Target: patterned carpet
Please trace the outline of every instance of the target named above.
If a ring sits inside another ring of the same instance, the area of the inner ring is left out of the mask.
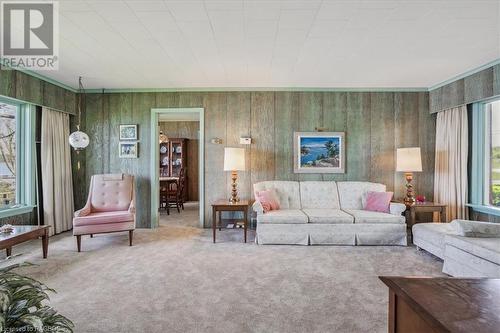
[[[51,296],[53,306],[75,322],[77,332],[357,332],[387,332],[387,307],[388,289],[377,279],[378,275],[412,275],[441,276],[441,262],[423,251],[417,252],[414,247],[285,246],[259,246],[252,242],[242,243],[242,230],[232,230],[219,233],[218,244],[212,244],[211,232],[183,224],[180,220],[167,220],[162,216],[161,227],[155,230],[136,230],[134,247],[128,247],[127,234],[109,234],[82,238],[84,252],[77,253],[74,238],[68,233],[51,238],[48,260],[42,260],[39,241],[13,248],[13,254],[19,254],[9,262],[29,261],[38,265],[24,268],[19,271],[40,280],[59,292]]]

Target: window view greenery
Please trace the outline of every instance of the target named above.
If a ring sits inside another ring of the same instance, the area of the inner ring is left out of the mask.
[[[490,191],[490,204],[494,206],[500,207],[500,101],[495,101],[497,102],[490,103],[491,107],[490,112],[490,134],[491,132],[490,141],[491,142],[490,149],[490,185],[489,183]]]
[[[16,204],[16,118],[17,108],[16,106],[0,102],[0,209],[10,208],[12,206]]]

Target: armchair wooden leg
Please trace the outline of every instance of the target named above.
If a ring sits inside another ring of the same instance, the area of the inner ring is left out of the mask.
[[[81,235],[76,235],[77,241],[77,248],[78,252],[81,252]]]
[[[93,234],[90,234],[90,238],[93,238]]]
[[[132,246],[133,240],[133,230],[129,230],[129,246]]]

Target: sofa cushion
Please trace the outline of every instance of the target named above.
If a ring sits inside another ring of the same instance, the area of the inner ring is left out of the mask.
[[[454,226],[457,235],[467,237],[490,238],[500,238],[500,223],[485,222],[479,221],[460,220],[456,219],[449,223]]]
[[[267,212],[273,210],[278,210],[280,209],[279,200],[277,196],[276,192],[273,188],[268,190],[260,191],[256,191],[255,195],[255,199],[260,202],[263,208],[263,212]]]
[[[349,209],[344,209],[344,211],[354,217],[354,223],[394,223],[405,224],[405,218],[402,216],[396,216],[391,214],[378,212],[367,211],[363,210]]]
[[[448,223],[418,223],[412,226],[413,242],[414,244],[442,259],[444,258],[445,244],[445,235],[454,233],[454,228]]]
[[[257,223],[283,224],[301,224],[308,223],[308,217],[301,210],[295,209],[284,209],[282,210],[271,211],[257,216]]]
[[[376,192],[370,191],[366,193],[366,201],[364,204],[364,210],[379,212],[390,213],[390,203],[393,196],[393,192]]]
[[[115,211],[111,212],[104,212],[92,213],[86,216],[78,217],[74,217],[73,221],[73,225],[76,226],[95,225],[111,223],[127,222],[134,221],[134,214],[130,213],[127,211]]]
[[[339,209],[303,209],[303,211],[308,217],[310,223],[315,223],[338,224],[351,224],[354,222],[354,218],[350,215],[344,212]]]
[[[445,238],[445,243],[452,246],[462,250],[471,254],[489,261],[494,263],[500,266],[500,238],[478,238],[464,237],[452,235],[447,235]]]
[[[277,197],[278,197],[281,209],[301,209],[300,201],[299,188],[299,183],[295,181],[265,181],[254,184],[254,191],[261,191],[269,189],[275,189]]]
[[[367,182],[361,182],[347,181],[345,182],[337,182],[338,192],[339,192],[340,206],[343,210],[349,209],[358,210],[362,210],[364,206],[364,198],[363,198],[368,191],[381,192],[386,192],[386,186],[382,184]]]
[[[307,208],[315,209],[319,208],[328,209],[340,209],[340,205],[337,187],[336,182],[332,181],[301,181],[300,184],[300,193],[301,205],[302,209],[309,209]]]

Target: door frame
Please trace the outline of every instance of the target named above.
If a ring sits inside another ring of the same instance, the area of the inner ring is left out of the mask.
[[[205,204],[204,195],[204,155],[205,147],[204,112],[204,108],[151,108],[151,153],[150,166],[152,183],[151,181],[151,224],[154,229],[159,226],[159,173],[159,151],[155,148],[158,141],[159,133],[159,115],[162,114],[185,113],[191,113],[199,115],[199,143],[198,147],[199,163],[198,167],[199,171],[198,179],[199,185],[199,227],[204,228],[204,208]]]

